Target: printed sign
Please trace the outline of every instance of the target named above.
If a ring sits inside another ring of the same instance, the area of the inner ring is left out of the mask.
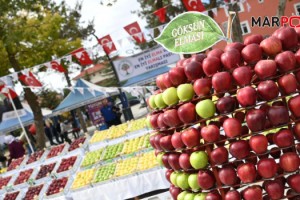
[[[102,106],[102,103],[101,102],[98,102],[94,103],[87,105],[89,115],[91,120],[94,125],[96,125],[100,124],[104,122],[104,120],[101,114],[101,111],[100,110]]]
[[[175,63],[180,59],[179,55],[174,54],[169,52],[162,47],[161,46],[157,46],[149,50],[133,56],[113,61],[120,82],[128,79],[153,70]]]
[[[181,14],[176,17],[164,28],[162,32],[155,40],[156,42],[160,44],[164,47],[169,51],[175,53],[187,54],[191,54],[201,52],[206,50],[211,47],[218,42],[226,39],[221,29],[217,23],[210,17],[200,12],[194,12],[192,11]]]

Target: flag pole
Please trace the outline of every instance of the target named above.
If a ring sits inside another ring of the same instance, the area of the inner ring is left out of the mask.
[[[29,138],[28,137],[27,133],[23,125],[19,115],[17,111],[16,107],[13,101],[9,91],[7,92],[9,93],[7,93],[10,100],[12,104],[13,108],[15,112],[21,127],[24,133],[29,145],[32,152],[34,152],[34,150],[31,143]]]

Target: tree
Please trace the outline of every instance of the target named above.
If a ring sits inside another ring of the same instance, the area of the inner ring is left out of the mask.
[[[38,96],[39,98],[41,108],[42,107],[49,108],[51,110],[55,109],[60,103],[62,99],[60,96],[60,94],[55,91],[48,89],[42,89]]]
[[[280,19],[281,16],[285,16],[284,15],[286,4],[286,0],[279,0],[279,2],[277,11],[277,15]]]
[[[239,15],[238,13],[240,8],[238,3],[240,2],[238,1],[234,3],[229,3],[228,6],[228,14],[231,10],[232,11],[236,13],[232,23],[232,30],[231,34],[232,38],[232,41],[237,42],[243,42],[243,38],[242,31],[240,23]]]
[[[94,27],[92,23],[85,27],[81,26],[80,22],[81,14],[80,16],[81,5],[77,4],[74,9],[67,8],[63,0],[59,5],[50,0],[27,0],[26,2],[21,0],[1,0],[0,15],[0,54],[1,62],[0,67],[2,76],[8,74],[8,68],[14,68],[18,73],[24,68],[31,67],[38,64],[51,61],[52,56],[60,57],[81,46],[81,39],[85,39],[89,32]],[[24,96],[33,111],[34,119],[37,129],[37,147],[41,148],[45,147],[45,139],[43,125],[43,118],[40,106],[37,101],[37,97],[30,88],[24,88]]]

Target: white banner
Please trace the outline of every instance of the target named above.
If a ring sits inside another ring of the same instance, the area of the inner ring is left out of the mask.
[[[175,63],[181,58],[178,54],[174,54],[169,52],[162,47],[161,46],[157,46],[149,50],[133,56],[115,60],[113,63],[116,69],[117,74],[119,79],[119,81],[123,81],[147,72]]]
[[[16,111],[18,112],[17,113],[13,110],[14,111],[10,111],[3,113],[2,120],[5,121],[12,119],[16,119],[17,118],[17,114],[20,116],[18,117],[22,117],[26,115],[26,113],[25,109],[20,109]]]

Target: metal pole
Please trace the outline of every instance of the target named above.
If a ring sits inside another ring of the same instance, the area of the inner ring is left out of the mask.
[[[30,139],[29,139],[25,129],[23,125],[19,115],[18,114],[16,107],[13,101],[9,91],[8,92],[8,96],[12,104],[14,110],[16,114],[21,127],[24,133],[29,145],[32,152],[34,152],[34,150],[30,141]]]

